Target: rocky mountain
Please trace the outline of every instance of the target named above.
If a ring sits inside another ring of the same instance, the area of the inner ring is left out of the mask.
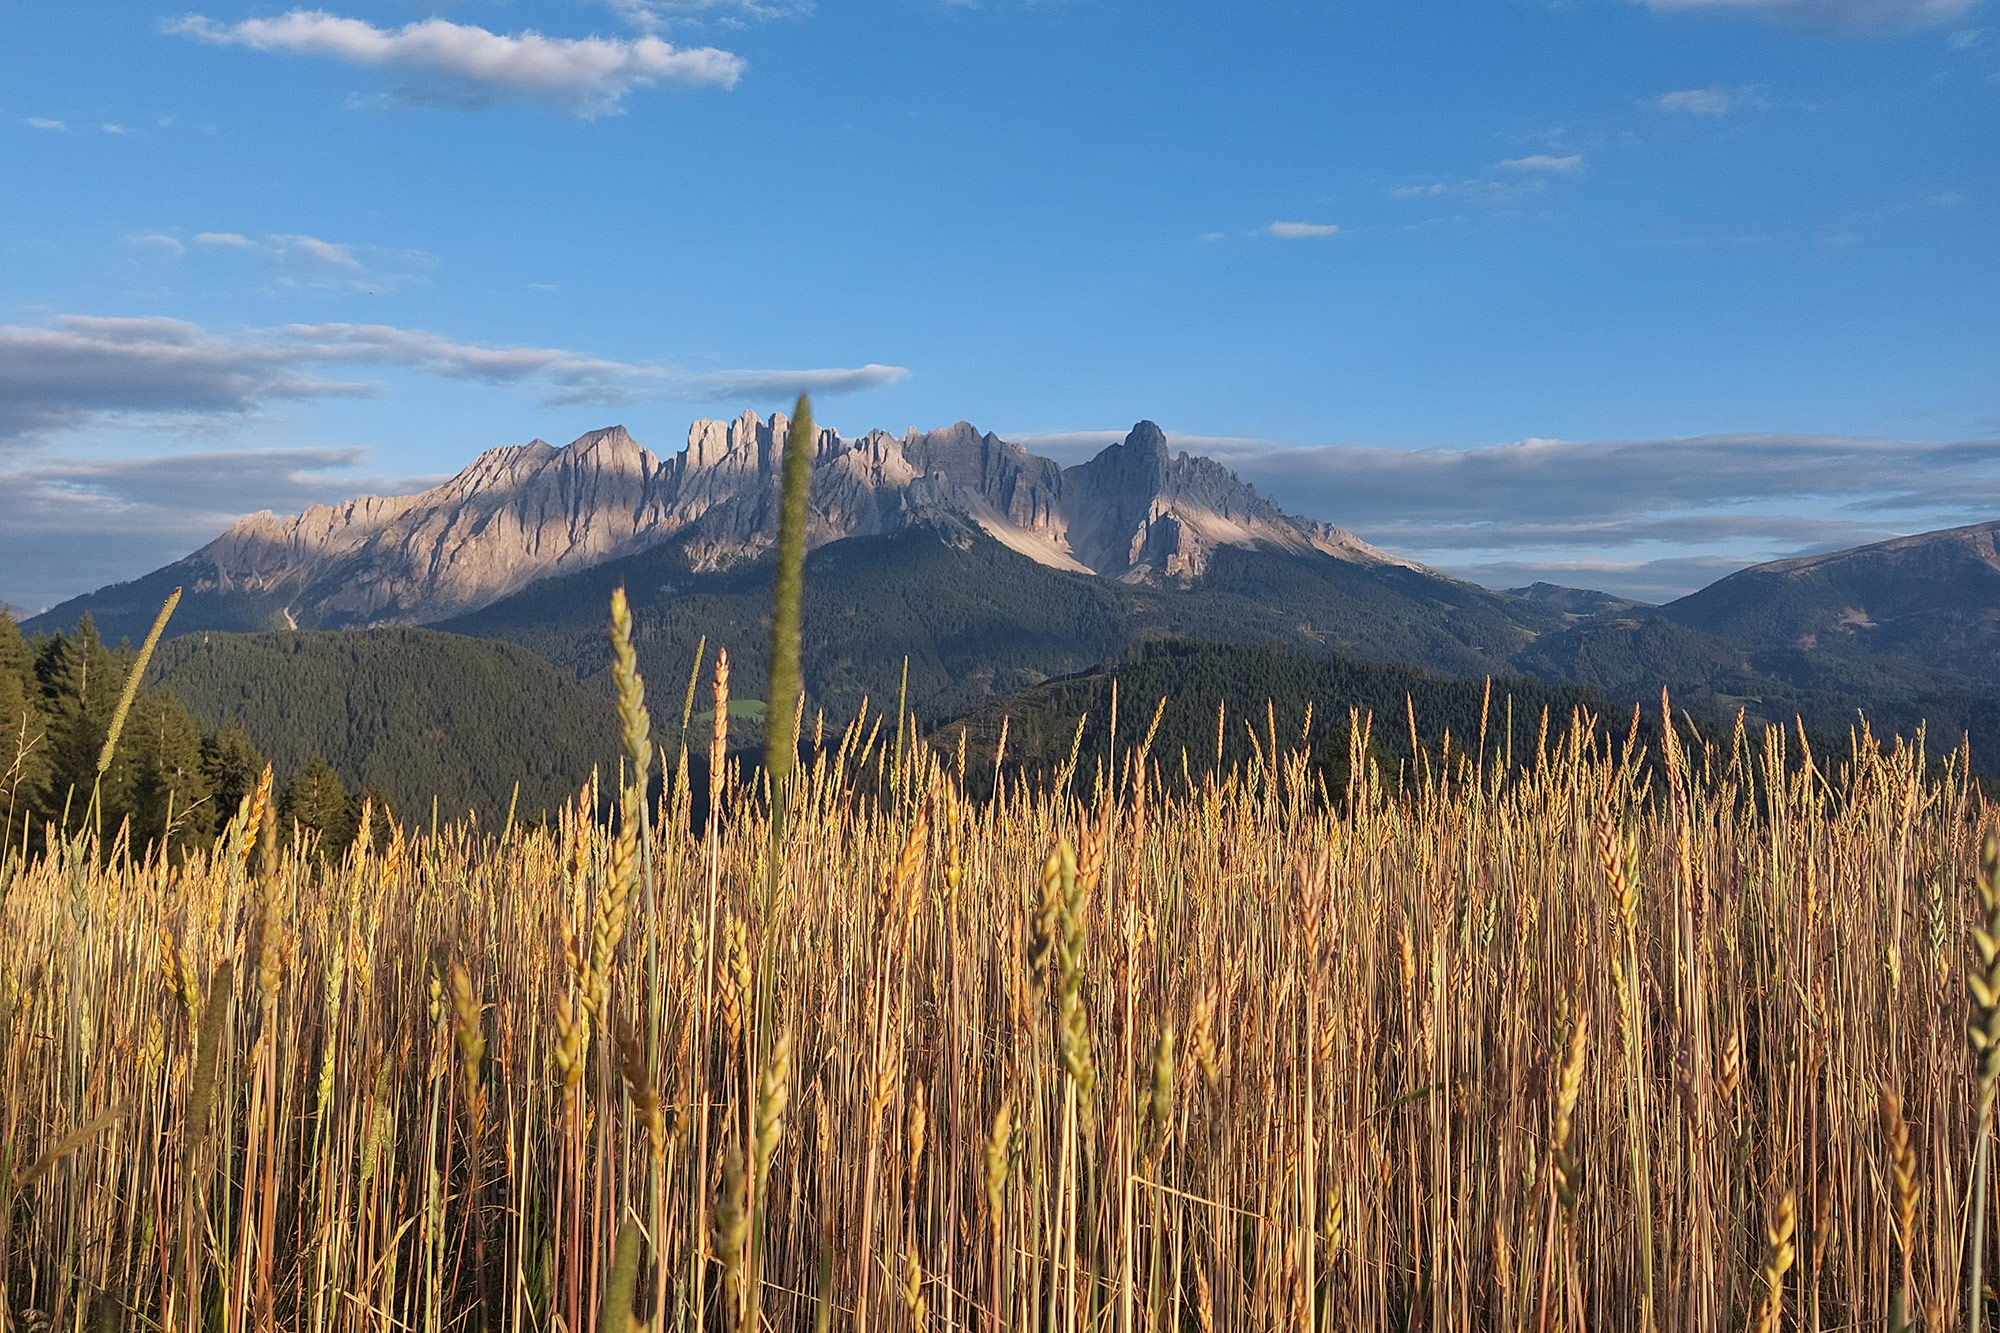
[[[187,589],[172,631],[327,628],[435,623],[479,610],[535,582],[670,544],[699,572],[754,558],[776,541],[778,473],[789,422],[748,413],[734,421],[697,420],[678,454],[662,461],[618,426],[588,433],[562,449],[540,441],[485,452],[456,477],[419,494],[314,506],[294,517],[253,514],[195,553],[151,575],[64,603],[30,622],[30,628],[59,628],[88,610],[108,637],[142,634],[167,587]],[[974,529],[1046,566],[1133,583],[1199,580],[1221,548],[1320,554],[1364,567],[1408,567],[1334,525],[1291,517],[1212,460],[1171,454],[1160,428],[1147,421],[1089,461],[1068,469],[961,421],[948,429],[895,436],[878,430],[852,441],[822,428],[813,441],[810,544],[897,532],[913,524]]]
[[[1749,568],[1662,608],[1544,583],[1502,594],[1385,555],[1338,528],[1287,514],[1213,461],[1174,451],[1149,421],[1087,461],[1067,468],[963,422],[942,430],[813,437],[806,665],[808,691],[833,714],[903,690],[924,715],[937,720],[1162,638],[1278,643],[1295,652],[1351,655],[1457,675],[1523,673],[1549,685],[1585,685],[1619,701],[1656,700],[1662,683],[1689,706],[1841,728],[1860,710],[1902,726],[1922,717],[1984,733],[2000,725],[2000,522]],[[175,632],[429,625],[524,646],[585,681],[604,668],[603,608],[612,586],[628,586],[640,620],[641,658],[653,678],[683,678],[699,642],[730,647],[742,699],[758,697],[786,418],[694,422],[681,451],[662,460],[614,426],[557,449],[539,441],[486,453],[455,478],[420,494],[313,507],[293,519],[257,514],[177,564],[53,609],[26,627],[58,630],[88,610],[107,639],[142,635],[170,586],[186,587]]]

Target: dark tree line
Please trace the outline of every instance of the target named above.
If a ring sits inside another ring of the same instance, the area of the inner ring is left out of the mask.
[[[256,787],[266,761],[247,733],[232,721],[206,732],[171,690],[143,684],[135,696],[109,765],[100,776],[98,762],[135,656],[128,644],[109,648],[86,616],[72,633],[24,638],[12,617],[0,611],[0,812],[5,814],[5,847],[40,849],[53,829],[59,837],[76,834],[95,822],[109,840],[128,824],[133,850],[167,851],[210,843]],[[276,796],[281,829],[311,833],[329,854],[344,851],[355,835],[360,805],[331,766],[315,756],[290,776]]]

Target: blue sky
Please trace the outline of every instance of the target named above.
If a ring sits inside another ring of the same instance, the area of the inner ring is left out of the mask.
[[[2000,7],[1989,0],[1613,0],[1132,5],[1111,0],[464,0],[436,5],[360,0],[323,10],[203,0],[191,9],[127,3],[8,6],[0,30],[0,599],[27,611],[184,554],[237,516],[452,473],[483,448],[622,422],[657,452],[678,449],[692,417],[777,408],[802,384],[843,432],[972,422],[1070,459],[1146,417],[1186,448],[1224,458],[1283,504],[1496,587],[1543,577],[1666,598],[1753,560],[2000,516]]]

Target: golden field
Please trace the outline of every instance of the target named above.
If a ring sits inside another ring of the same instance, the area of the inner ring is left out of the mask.
[[[2000,909],[1979,892],[1980,835],[1994,822],[1962,760],[1860,737],[1841,755],[1811,754],[1783,730],[1690,742],[1670,727],[1652,756],[1560,720],[1538,754],[1509,768],[1479,754],[1429,754],[1391,796],[1358,749],[1351,790],[1325,793],[1287,737],[1273,735],[1247,770],[1191,783],[1142,752],[968,802],[954,755],[855,724],[785,778],[787,824],[774,840],[767,791],[738,781],[709,821],[692,820],[684,750],[648,808],[638,785],[586,794],[552,827],[376,831],[332,863],[248,801],[212,852],[169,862],[76,839],[0,878],[0,1109],[6,1169],[5,1317],[13,1328],[1078,1330],[1848,1328],[1964,1326],[1968,1270],[1994,1239],[1970,1186],[1989,1077],[1973,1061],[2000,999],[1978,949]],[[634,680],[624,678],[633,753],[652,755]]]

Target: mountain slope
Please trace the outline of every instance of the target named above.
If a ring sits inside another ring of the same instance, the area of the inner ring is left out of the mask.
[[[1842,551],[1769,563],[1742,570],[1660,609],[1665,618],[1706,632],[1753,651],[1767,669],[1790,677],[1803,673],[1814,659],[1852,662],[1854,669],[1890,667],[1906,679],[1940,684],[1993,685],[2000,676],[2000,521],[1910,536]]]
[[[1339,650],[1470,674],[1493,670],[1534,634],[1518,620],[1515,600],[1401,565],[1365,566],[1314,550],[1217,547],[1200,581],[1118,581],[1051,567],[965,523],[914,523],[898,532],[825,544],[808,558],[803,660],[808,691],[833,717],[849,716],[866,694],[880,706],[901,691],[904,659],[909,659],[908,701],[923,716],[945,717],[1005,693],[1118,656],[1134,641],[1167,636],[1287,643],[1309,652]],[[729,650],[737,697],[758,697],[763,689],[771,566],[768,559],[705,572],[680,548],[667,546],[541,583],[445,626],[454,632],[518,642],[587,679],[605,669],[604,609],[612,589],[622,584],[633,601],[642,667],[653,681],[685,681],[699,639]],[[1563,622],[1560,613],[1547,611],[1546,628]]]
[[[1905,537],[1852,549],[1752,566],[1660,608],[1616,608],[1540,639],[1517,655],[1517,665],[1541,679],[1582,682],[1620,694],[1657,692],[1661,683],[1711,689],[1722,694],[1784,700],[1787,707],[1812,697],[1851,711],[1932,696],[2000,691],[2000,522]]]

